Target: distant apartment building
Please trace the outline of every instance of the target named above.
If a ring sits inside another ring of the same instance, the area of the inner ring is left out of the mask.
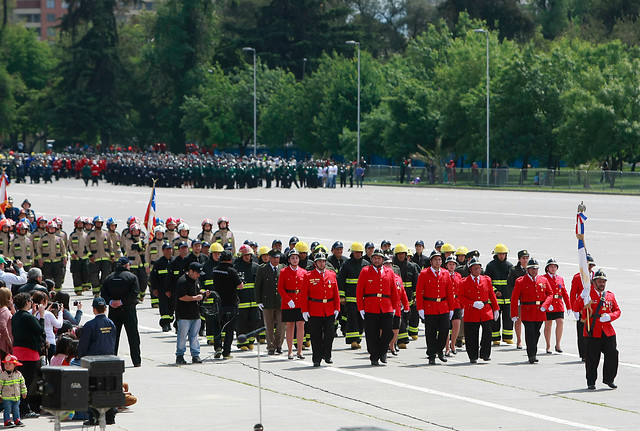
[[[17,0],[13,12],[13,22],[22,22],[25,27],[37,33],[41,40],[51,40],[55,38],[60,20],[67,12],[68,6],[68,2],[64,0]],[[148,0],[144,0],[133,4],[125,5],[121,2],[118,7],[118,15],[126,17],[137,14],[142,10],[152,10],[154,1]]]

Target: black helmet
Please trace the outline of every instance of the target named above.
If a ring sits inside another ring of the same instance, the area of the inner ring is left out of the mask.
[[[317,241],[315,241],[311,243],[310,248],[313,252],[317,246],[321,244]]]
[[[385,256],[384,252],[380,249],[376,248],[377,249],[374,249],[372,256],[379,256],[384,258]]]
[[[386,245],[391,245],[391,242],[390,241],[385,239],[386,240],[382,240],[381,244],[381,248],[382,247]]]
[[[545,266],[545,272],[550,265],[554,265],[559,266],[555,259],[551,258],[547,261],[547,262]]]
[[[539,267],[538,261],[536,259],[532,258],[530,258],[527,264],[526,269],[533,268],[538,269]]]
[[[344,248],[343,243],[341,241],[337,241],[332,245],[331,250],[332,250],[336,248]]]
[[[469,268],[474,265],[482,265],[478,258],[474,257],[469,260],[468,265]]]
[[[600,270],[596,271],[593,277],[594,281],[596,279],[602,279],[606,281],[607,280],[607,276],[606,275],[602,269],[598,269]]]
[[[419,245],[423,247],[424,247],[424,241],[422,240],[418,240],[415,242],[415,246]]]
[[[441,240],[437,240],[435,243],[434,248],[442,247],[444,244],[445,243]]]
[[[294,248],[288,252],[287,258],[288,260],[291,256],[295,255],[299,256],[299,252]]]
[[[299,242],[299,238],[295,236],[294,236],[290,238],[289,243],[290,244],[295,244]]]
[[[371,248],[375,248],[375,245],[371,242],[367,242],[365,245],[365,249]]]
[[[453,262],[457,264],[457,260],[456,256],[452,254],[453,255],[448,256],[445,260],[445,264],[450,263],[448,262]]]
[[[437,257],[442,257],[441,253],[436,250],[432,250],[428,258],[430,262],[432,258]]]
[[[322,260],[326,261],[327,259],[326,253],[320,252],[315,255],[314,262],[319,261],[317,260]]]

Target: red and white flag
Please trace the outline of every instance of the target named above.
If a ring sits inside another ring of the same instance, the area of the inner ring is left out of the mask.
[[[1,175],[0,182],[0,199],[2,199],[2,203],[0,203],[0,209],[3,215],[8,205],[8,193],[7,195],[8,179],[7,174],[3,171]]]

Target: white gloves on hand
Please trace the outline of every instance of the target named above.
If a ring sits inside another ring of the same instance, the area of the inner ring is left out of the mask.
[[[545,307],[541,307],[540,310],[540,311],[545,312],[546,312],[546,308]]]
[[[515,322],[517,321],[519,317],[518,316],[514,316],[513,318],[512,316],[512,321]]]
[[[611,321],[611,318],[609,314],[605,313],[606,314],[602,314],[599,319],[602,322],[607,322]]]
[[[364,310],[360,310],[360,314],[363,320],[365,317],[365,312]]]
[[[451,320],[453,315],[453,311],[449,311],[449,320]]]
[[[461,309],[461,317],[464,317],[464,309]]]
[[[258,308],[261,310],[265,309],[264,308],[264,304],[262,303],[258,303]]]
[[[334,313],[335,318],[337,319],[339,314],[339,310],[335,310]]]
[[[500,312],[498,310],[494,310],[493,315],[494,313],[494,320],[496,321],[498,320],[500,316]]]
[[[572,312],[572,311],[568,309],[566,310],[567,316],[570,316]]]
[[[553,305],[550,305],[549,307],[549,311],[552,312],[554,309]]]
[[[295,308],[295,304],[293,300],[290,300],[287,304],[291,309]]]
[[[424,320],[425,315],[424,310],[418,310],[419,317]]]
[[[581,316],[580,312],[574,312],[574,316],[576,320],[580,320]]]
[[[305,322],[307,322],[309,318],[310,315],[309,312],[303,312],[302,315]]]
[[[484,303],[481,301],[476,301],[473,303],[473,307],[480,310],[483,308],[484,308]]]

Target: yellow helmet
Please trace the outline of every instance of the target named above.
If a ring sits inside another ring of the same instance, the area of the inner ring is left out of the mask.
[[[295,248],[299,253],[305,252],[303,253],[309,253],[310,250],[308,245],[307,243],[303,241],[300,241],[296,243]]]
[[[258,249],[258,256],[261,256],[268,253],[270,250],[270,248],[266,246],[263,246]]]
[[[322,244],[320,244],[316,246],[314,250],[315,253],[321,252],[328,253],[328,251],[327,247]]]
[[[510,252],[509,251],[506,245],[501,243],[500,243],[496,245],[494,249],[493,254],[506,253]]]
[[[394,254],[403,253],[407,253],[407,255],[409,251],[406,245],[400,243],[396,245],[394,249]]]
[[[365,249],[363,244],[359,242],[353,242],[350,248],[351,253],[352,252],[365,252]]]
[[[443,244],[440,251],[442,252],[440,253],[450,252],[454,252],[456,251],[455,247],[451,244],[450,243],[446,243],[444,244]]]
[[[211,252],[209,253],[216,252],[220,252],[220,253],[224,252],[224,248],[220,243],[216,242],[214,242],[211,246],[209,251]]]
[[[470,251],[464,246],[460,246],[456,249],[455,254],[456,255],[465,255]]]

